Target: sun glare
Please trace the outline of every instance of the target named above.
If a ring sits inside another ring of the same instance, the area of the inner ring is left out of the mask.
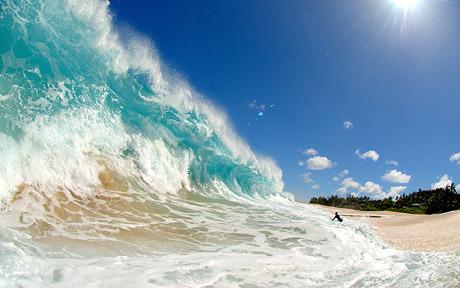
[[[416,8],[419,1],[420,0],[391,0],[395,6],[399,9],[405,10],[405,11],[414,9],[415,8]]]

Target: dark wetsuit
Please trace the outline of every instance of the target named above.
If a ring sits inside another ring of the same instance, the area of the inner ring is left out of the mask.
[[[343,220],[339,215],[340,214],[336,213],[334,218],[331,220],[334,221],[336,219],[340,222],[344,221]]]

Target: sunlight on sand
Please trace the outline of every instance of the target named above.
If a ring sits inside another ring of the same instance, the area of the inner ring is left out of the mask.
[[[331,219],[336,211],[344,217],[345,221],[349,219],[355,221],[368,221],[373,227],[380,237],[387,243],[397,249],[419,251],[455,251],[460,254],[460,211],[453,211],[441,214],[427,215],[410,214],[385,211],[361,211],[349,209],[315,205],[316,206],[331,212]]]

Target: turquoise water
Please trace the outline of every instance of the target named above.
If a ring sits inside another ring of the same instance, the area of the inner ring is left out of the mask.
[[[149,40],[135,33],[121,36],[112,22],[108,3],[99,1],[2,0],[0,22],[0,287],[344,287],[457,287],[460,283],[460,260],[458,255],[446,253],[413,253],[393,250],[376,238],[365,222],[334,224],[323,211],[293,201],[291,195],[283,190],[282,172],[271,159],[256,154],[234,132],[225,114],[214,107],[177,76],[172,75],[159,58]]]

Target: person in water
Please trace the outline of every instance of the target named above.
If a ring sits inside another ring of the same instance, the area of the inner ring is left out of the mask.
[[[343,220],[338,213],[339,212],[335,212],[335,217],[331,220],[334,221],[336,219],[340,222],[344,221]]]

